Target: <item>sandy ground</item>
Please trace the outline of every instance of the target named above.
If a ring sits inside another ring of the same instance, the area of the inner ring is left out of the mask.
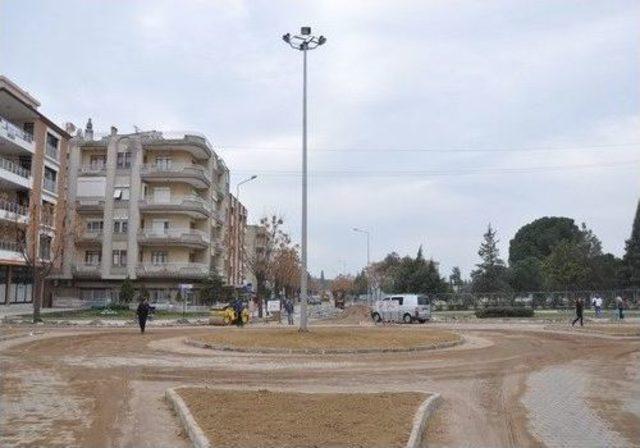
[[[357,328],[352,327],[344,328],[326,327],[318,328],[311,332],[302,333],[295,329],[285,328],[277,329],[246,329],[230,328],[224,332],[215,332],[192,339],[220,348],[224,347],[254,350],[267,349],[302,350],[322,351],[329,350],[401,350],[432,347],[439,344],[460,342],[461,336],[451,331],[423,327],[419,328],[402,328],[397,326],[393,327]]]
[[[0,341],[0,446],[188,447],[188,441],[162,397],[165,387],[184,385],[205,386],[218,389],[279,390],[290,392],[439,392],[444,400],[425,433],[428,446],[584,446],[640,446],[640,339],[589,333],[565,327],[556,330],[540,324],[437,324],[432,328],[453,329],[464,336],[466,344],[446,349],[422,352],[345,355],[258,354],[223,352],[184,346],[183,339],[230,331],[226,328],[181,328],[155,329],[142,336],[133,329],[62,329],[37,327],[40,333]],[[414,332],[423,326],[397,326],[403,331]],[[582,422],[589,422],[588,431]]]
[[[262,447],[267,448],[318,447],[335,447],[354,448],[358,447],[403,448],[407,443],[415,414],[420,404],[428,397],[425,393],[371,393],[361,394],[339,393],[292,393],[288,392],[220,390],[205,388],[185,388],[178,390],[198,423],[214,446],[234,448]]]

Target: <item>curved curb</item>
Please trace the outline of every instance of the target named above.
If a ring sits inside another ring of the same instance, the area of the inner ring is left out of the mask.
[[[183,400],[176,391],[179,387],[177,388],[168,388],[165,393],[165,397],[175,411],[178,415],[192,442],[194,448],[213,448],[213,447],[191,413]]]
[[[466,340],[460,335],[458,340],[408,348],[356,349],[330,349],[326,350],[318,349],[291,349],[269,348],[246,348],[212,344],[190,339],[183,340],[184,344],[199,348],[217,351],[262,354],[308,354],[313,355],[336,354],[360,354],[383,353],[401,353],[425,351],[448,348],[463,344]]]
[[[424,430],[429,418],[438,407],[440,405],[441,399],[441,394],[433,393],[419,407],[414,418],[412,428],[409,439],[405,447],[408,448],[417,448],[421,446],[423,440]]]

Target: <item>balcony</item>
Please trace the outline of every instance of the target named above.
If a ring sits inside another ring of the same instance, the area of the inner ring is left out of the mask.
[[[76,200],[76,212],[94,213],[98,212],[99,213],[103,212],[105,202],[104,198],[90,197],[92,198],[84,198]]]
[[[146,245],[172,246],[176,245],[197,248],[205,248],[209,246],[210,237],[203,231],[192,229],[170,229],[157,231],[152,229],[143,229],[138,232],[138,243]]]
[[[0,158],[0,177],[8,181],[17,186],[22,187],[27,189],[31,189],[32,185],[31,173],[28,169],[24,168],[12,161],[4,158]]]
[[[0,116],[0,137],[4,137],[4,138],[20,148],[33,154],[35,151],[35,145],[33,141],[33,137],[30,133],[26,132],[3,117]]]
[[[172,150],[183,150],[188,152],[197,159],[204,160],[211,158],[213,152],[212,147],[208,140],[202,135],[192,132],[161,132],[153,131],[140,135],[144,146],[150,149],[159,150],[163,149]]]
[[[79,176],[106,176],[106,165],[102,164],[94,164],[92,165],[84,165],[79,168]]]
[[[152,277],[188,279],[198,279],[207,277],[209,273],[209,266],[204,263],[176,262],[169,262],[160,264],[148,263],[140,263],[136,268],[137,277]]]
[[[186,183],[198,189],[205,189],[210,187],[211,183],[211,177],[207,172],[205,166],[193,165],[172,166],[152,165],[146,165],[142,167],[141,174],[141,178],[146,181],[179,182]]]
[[[139,201],[139,207],[142,212],[149,213],[158,213],[162,214],[171,213],[183,213],[195,218],[208,218],[211,213],[211,206],[203,199],[196,196],[185,196],[185,197],[164,201],[151,198],[143,199]]]
[[[74,276],[78,277],[89,278],[99,278],[101,271],[101,264],[97,263],[76,263],[73,267],[72,271]]]
[[[43,180],[43,189],[51,193],[56,194],[57,192],[57,185],[56,181],[45,177]]]
[[[45,146],[45,153],[49,158],[55,160],[53,161],[58,162],[58,148],[55,146],[48,143]]]
[[[77,242],[94,243],[98,244],[102,243],[103,236],[103,232],[99,231],[89,231],[86,230],[78,232],[76,239]]]
[[[20,223],[24,223],[26,224],[29,220],[29,210],[28,206],[21,205],[15,202],[9,201],[5,199],[0,199],[0,219]]]

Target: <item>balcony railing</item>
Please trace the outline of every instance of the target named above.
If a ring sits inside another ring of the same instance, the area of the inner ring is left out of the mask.
[[[78,239],[84,241],[92,241],[99,242],[102,240],[103,236],[103,232],[101,231],[92,231],[84,230],[79,232],[78,233]]]
[[[20,246],[17,241],[14,241],[0,240],[0,250],[4,250],[8,251],[19,252],[20,250]]]
[[[101,263],[84,263],[80,262],[82,263],[77,263],[73,266],[73,270],[74,274],[82,275],[97,276],[100,274],[101,268]]]
[[[8,159],[0,158],[0,168],[11,172],[12,173],[22,177],[29,180],[31,174],[29,170],[20,166],[16,163]]]
[[[0,116],[0,126],[7,134],[11,138],[18,138],[31,145],[33,141],[33,136],[19,127],[10,122],[6,119]]]
[[[58,148],[55,146],[48,143],[47,143],[45,147],[45,152],[47,156],[57,161],[58,159]]]
[[[138,232],[138,237],[143,239],[176,240],[187,243],[189,242],[198,243],[208,243],[210,239],[209,235],[204,231],[193,229],[165,229],[161,230],[147,229],[143,229]]]
[[[57,185],[55,181],[51,179],[45,178],[43,180],[43,188],[48,191],[54,193],[56,193],[57,189]]]
[[[205,200],[197,196],[193,196],[186,196],[169,200],[158,200],[152,197],[150,197],[140,200],[140,206],[144,207],[161,208],[184,208],[201,208],[207,213],[211,213],[211,207]]]
[[[176,262],[167,262],[163,263],[140,263],[136,268],[137,274],[141,276],[148,276],[161,277],[165,276],[172,277],[205,277],[209,272],[209,266],[204,263]]]
[[[4,199],[0,199],[0,210],[2,210],[19,215],[28,216],[29,212],[28,206],[21,205],[17,203]]]
[[[148,164],[142,167],[142,173],[149,173],[170,174],[186,176],[196,176],[204,179],[207,183],[211,183],[211,178],[204,167],[200,165],[191,164],[169,165],[171,166]]]

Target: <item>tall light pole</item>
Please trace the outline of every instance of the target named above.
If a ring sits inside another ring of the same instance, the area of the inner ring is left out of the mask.
[[[241,227],[240,218],[241,220],[240,209],[241,204],[240,201],[240,186],[257,178],[257,175],[252,175],[252,176],[241,181],[236,184],[236,202],[237,200],[236,209],[236,234],[234,239],[236,240],[237,250],[238,255],[237,262],[237,269],[240,276],[240,282],[242,283],[244,275],[241,271],[241,264],[243,264],[243,238],[241,238],[240,227]]]
[[[302,144],[302,215],[301,246],[301,259],[302,263],[300,277],[301,297],[301,309],[300,326],[299,331],[303,332],[307,332],[307,231],[307,51],[312,50],[324,44],[327,39],[323,36],[312,36],[310,27],[301,27],[300,34],[292,35],[289,32],[281,37],[290,47],[303,53],[303,121],[302,125],[303,129]]]
[[[371,300],[371,288],[369,274],[368,269],[370,265],[370,233],[367,229],[353,228],[354,232],[362,233],[366,235],[366,244],[367,266],[367,271],[366,269],[367,277],[367,301],[370,302]]]

